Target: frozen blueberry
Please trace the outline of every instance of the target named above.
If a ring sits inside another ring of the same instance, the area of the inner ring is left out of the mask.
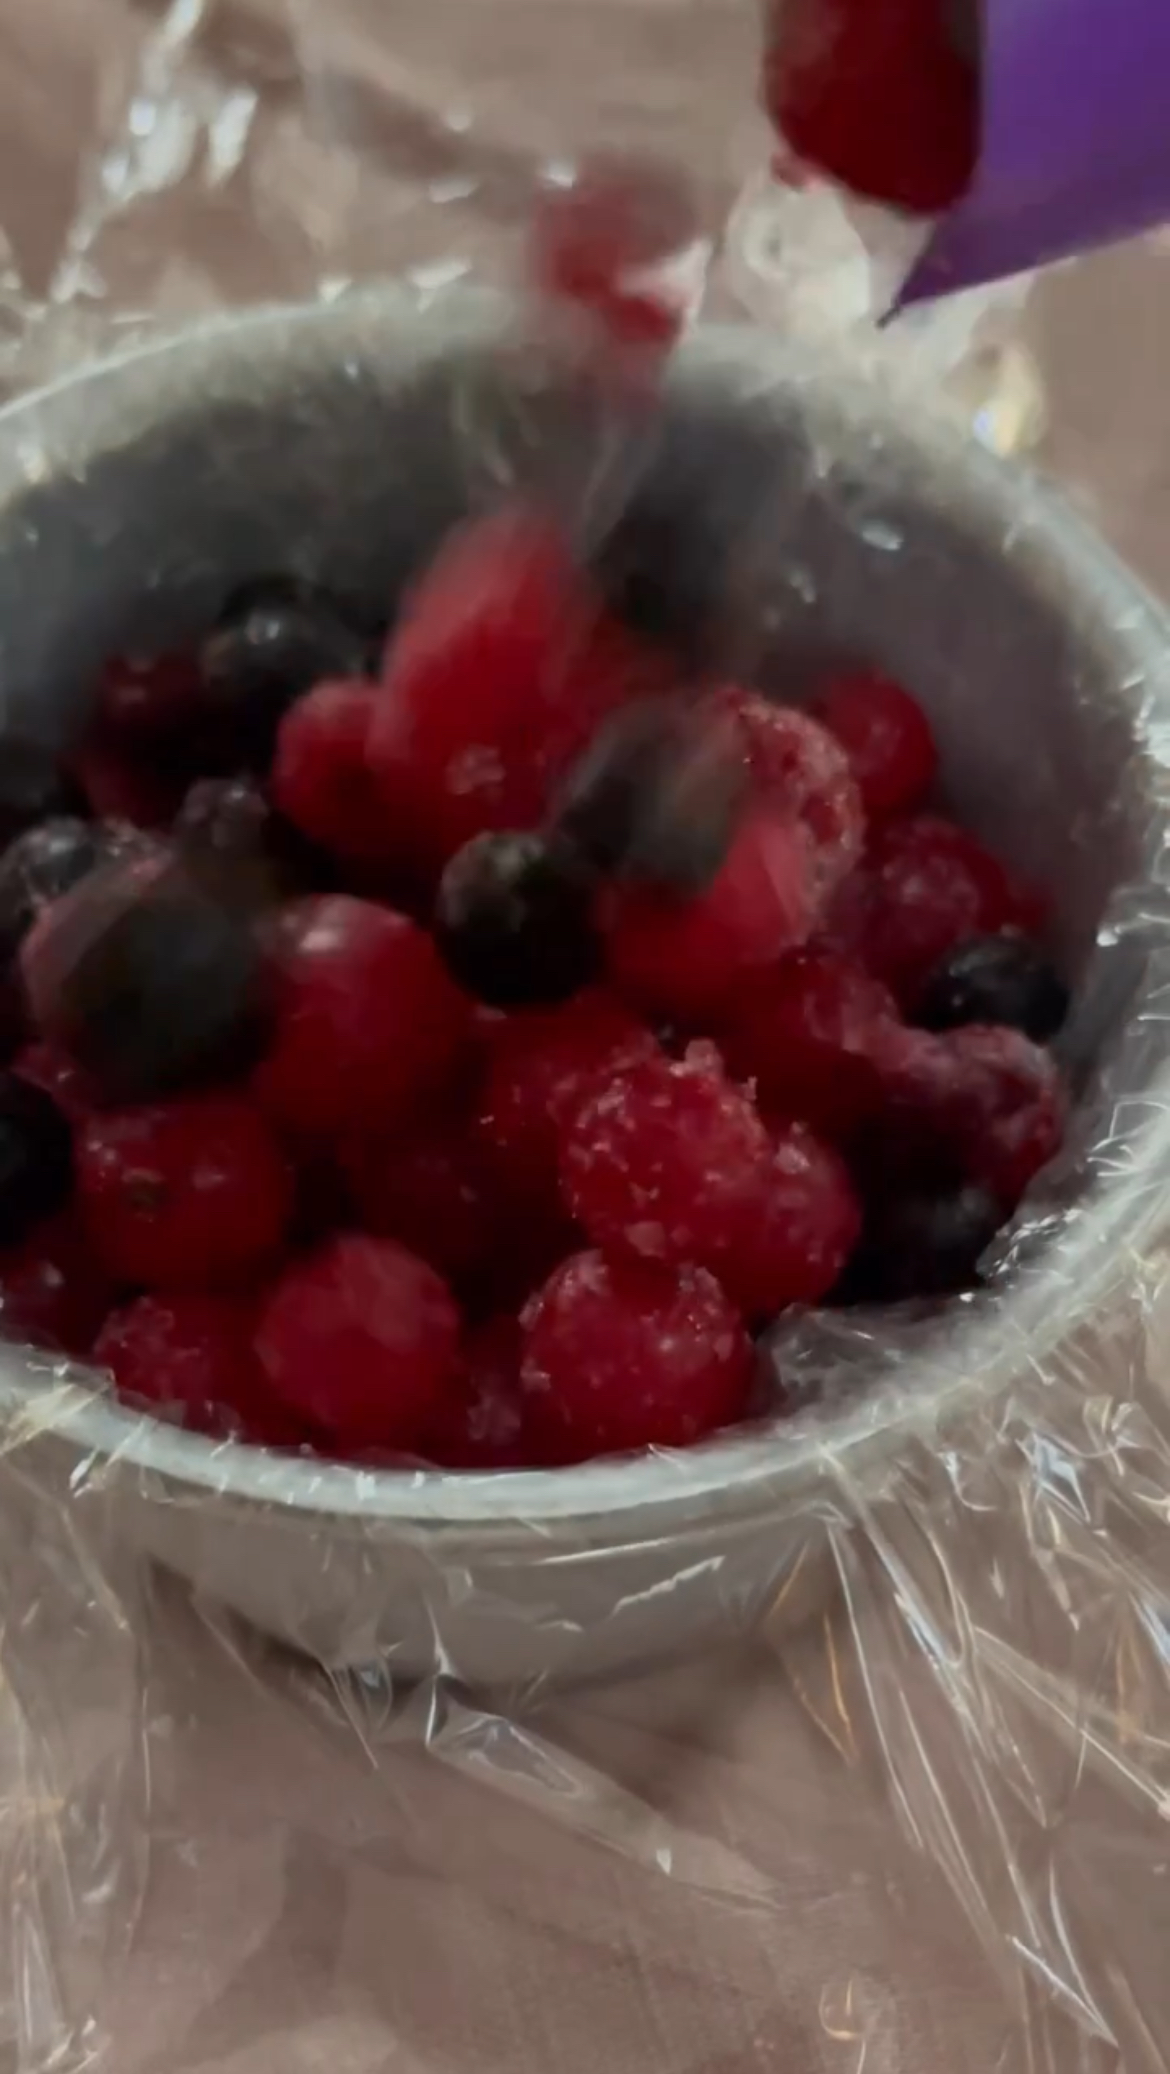
[[[1003,1025],[1019,1030],[1041,1045],[1053,1038],[1065,1022],[1069,1007],[1069,991],[1035,944],[1023,935],[1007,933],[975,937],[960,945],[934,968],[925,984],[913,1018],[921,1027],[938,1032],[970,1024]]]
[[[50,819],[16,837],[0,857],[0,962],[7,964],[15,957],[24,938],[39,913],[86,877],[108,852],[109,840],[98,826],[75,817],[63,816]]]
[[[953,1187],[920,1187],[879,1200],[870,1207],[862,1242],[851,1262],[838,1296],[838,1301],[875,1303],[957,1294],[978,1284],[978,1264],[1003,1222],[1002,1206],[988,1190],[972,1185]]]
[[[59,1210],[69,1198],[72,1184],[72,1137],[69,1123],[50,1095],[12,1072],[0,1073],[0,1244],[7,1246],[19,1243],[37,1223]]]
[[[69,1053],[111,1100],[130,1103],[152,1099],[212,1079],[233,1077],[255,1061],[267,1034],[270,1001],[267,966],[245,904],[231,905],[174,860],[153,856],[107,866],[57,906],[26,942],[22,961],[26,989],[43,1035]]]
[[[310,592],[303,596],[290,593],[287,585],[276,585],[268,595],[257,585],[229,610],[201,647],[200,668],[209,703],[237,738],[240,752],[248,761],[264,764],[270,757],[275,731],[286,709],[321,679],[360,677],[368,664],[368,643],[324,596]]]
[[[622,876],[684,893],[700,892],[715,877],[727,854],[747,785],[747,766],[735,733],[700,710],[671,700],[651,700],[616,715],[598,735],[570,775],[556,809],[555,827],[596,874]]]
[[[549,1005],[564,1001],[599,976],[601,951],[592,916],[592,880],[569,845],[535,833],[488,833],[469,841],[448,864],[438,889],[433,937],[454,977],[473,996],[496,1008]]]

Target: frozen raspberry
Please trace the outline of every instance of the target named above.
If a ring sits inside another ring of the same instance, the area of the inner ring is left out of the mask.
[[[395,833],[387,808],[369,770],[365,757],[378,702],[377,688],[363,679],[322,683],[291,707],[280,724],[270,781],[273,801],[293,826],[332,855],[360,865],[381,863],[394,855]]]
[[[75,1126],[86,1119],[100,1104],[99,1090],[71,1056],[48,1042],[37,1041],[25,1046],[13,1060],[13,1072],[21,1079],[42,1090],[51,1097],[71,1125]]]
[[[480,1130],[510,1188],[519,1198],[550,1205],[557,1197],[558,1133],[595,1079],[658,1051],[653,1034],[622,1003],[599,989],[551,1011],[507,1017],[492,1037],[479,1117]]]
[[[291,1180],[287,1165],[260,1112],[243,1096],[208,1094],[161,1105],[91,1116],[79,1129],[77,1144],[78,1198],[90,1241],[107,1271],[119,1281],[169,1289],[203,1289],[242,1284],[265,1268],[279,1249],[291,1208]]]
[[[484,1268],[507,1236],[501,1229],[501,1207],[486,1150],[470,1130],[458,1121],[437,1119],[400,1139],[377,1141],[364,1134],[346,1149],[345,1170],[362,1226],[377,1236],[395,1239],[451,1280],[460,1281]]]
[[[594,924],[593,882],[573,848],[555,836],[500,832],[475,837],[450,860],[442,876],[435,907],[434,940],[454,978],[474,997],[496,1007],[550,1006],[568,999],[598,977],[602,949]]]
[[[607,1262],[599,1252],[585,1252],[566,1262],[525,1310],[522,1378],[534,1431],[549,1457],[567,1462],[649,1447],[685,1447],[745,1414],[754,1366],[751,1346],[738,1317],[715,1278],[699,1267],[670,1268],[644,1262]]]
[[[979,96],[977,68],[952,38],[951,11],[938,0],[770,0],[762,96],[786,152],[866,199],[927,216],[941,212],[958,201],[972,178],[978,154]]]
[[[857,875],[857,885],[843,889],[849,906],[830,917],[830,931],[838,938],[854,937],[853,949],[909,1007],[935,965],[959,944],[974,936],[995,933],[1019,920],[1020,899],[1003,867],[973,835],[941,817],[923,815],[893,822],[880,831],[867,864]]]
[[[167,751],[193,734],[199,725],[202,703],[202,690],[195,656],[182,650],[144,658],[112,657],[103,670],[98,699],[97,718],[99,733],[134,750]]]
[[[961,1293],[979,1282],[979,1262],[992,1243],[1003,1220],[1002,1204],[989,1190],[972,1184],[957,1186],[946,1183],[880,1191],[868,1210],[863,1241],[850,1263],[838,1297],[852,1303],[885,1303]]]
[[[717,1014],[746,979],[807,938],[812,916],[806,845],[797,827],[759,811],[744,817],[724,865],[706,892],[691,899],[676,899],[636,887],[612,887],[602,896],[601,913],[611,980],[622,994],[659,1017],[698,1025]]]
[[[699,229],[694,203],[684,183],[672,172],[645,161],[601,157],[585,167],[571,186],[550,188],[536,209],[532,232],[532,258],[537,287],[553,301],[576,306],[598,321],[604,339],[616,346],[668,350],[677,336],[687,310],[671,277],[681,256],[698,243]]]
[[[1060,1073],[1050,1056],[1014,1029],[968,1026],[937,1036],[916,1030],[887,1031],[881,1060],[885,1105],[877,1131],[882,1171],[896,1163],[905,1173],[943,1182],[973,1181],[997,1195],[1005,1215],[1013,1211],[1032,1178],[1059,1150],[1066,1114],[1066,1100]]]
[[[391,816],[426,853],[421,860],[435,870],[476,834],[533,826],[541,820],[552,781],[602,718],[636,690],[641,660],[627,637],[608,625],[558,530],[540,514],[509,510],[455,533],[421,582],[386,653],[386,688],[369,741],[369,763]]]
[[[819,1303],[839,1280],[861,1231],[861,1206],[841,1156],[802,1125],[795,1124],[780,1132],[774,1141],[765,1185],[759,1191],[757,1207],[742,1221],[734,1243],[716,1266],[724,1288],[749,1319],[764,1321],[790,1305]]]
[[[971,939],[949,954],[930,974],[915,1005],[915,1021],[922,1027],[938,1031],[969,1024],[1002,1025],[1018,1029],[1037,1043],[1049,1042],[1061,1028],[1069,1011],[1069,991],[1035,944],[1021,934],[1005,933]]]
[[[736,1249],[748,1215],[759,1204],[770,1151],[767,1134],[749,1099],[726,1077],[714,1046],[695,1043],[680,1062],[661,1056],[630,1065],[594,1086],[563,1131],[560,1168],[565,1200],[593,1243],[611,1252],[671,1263],[692,1262],[715,1267]]]
[[[255,1317],[252,1304],[229,1298],[186,1292],[160,1296],[148,1295],[110,1314],[93,1347],[94,1361],[112,1371],[119,1395],[130,1407],[141,1407],[216,1438],[229,1437],[266,1422],[271,1415],[264,1378],[251,1343]]]
[[[860,793],[844,749],[827,728],[805,713],[772,702],[737,687],[727,687],[711,702],[714,710],[734,717],[745,741],[752,780],[757,796],[777,815],[794,819],[806,832],[810,847],[810,879],[818,901],[832,894],[857,864],[864,842],[865,820]]]
[[[67,1202],[73,1183],[73,1147],[69,1121],[55,1099],[41,1087],[10,1071],[0,1073],[0,1245],[18,1244],[44,1219],[57,1213]]]
[[[228,604],[218,626],[201,646],[199,665],[209,719],[236,747],[237,759],[261,768],[267,764],[280,720],[290,706],[323,680],[361,678],[368,662],[366,640],[348,621],[339,605],[322,592],[291,593],[288,584],[275,583],[269,590],[257,585]]]
[[[284,1406],[345,1449],[408,1449],[419,1440],[457,1374],[460,1323],[457,1308],[442,1279],[424,1262],[392,1241],[345,1233],[289,1267],[267,1302],[256,1335],[257,1351],[273,1392]]]
[[[267,1032],[270,1008],[270,974],[248,911],[236,908],[171,855],[161,850],[103,866],[44,914],[23,945],[21,963],[27,995],[40,1030],[52,1043],[70,1053],[111,1100],[141,1101],[232,1074],[250,1065]]]
[[[277,956],[276,1030],[272,1047],[257,1069],[254,1086],[265,1109],[295,1134],[335,1136],[357,1131],[384,1133],[409,1120],[421,1100],[439,1092],[455,1072],[470,1031],[470,1007],[446,973],[430,938],[405,916],[374,904],[341,895],[300,902],[288,911]]]
[[[571,772],[556,802],[556,828],[597,876],[616,875],[679,894],[703,891],[724,864],[744,800],[748,776],[741,732],[733,717],[681,702],[677,696],[639,700],[607,722]]]
[[[87,1355],[112,1299],[112,1291],[78,1227],[67,1214],[39,1225],[21,1244],[0,1252],[0,1328],[6,1337],[51,1351],[79,1356]]]
[[[770,1114],[804,1122],[835,1140],[845,1139],[876,1110],[882,1099],[881,1079],[874,1058],[875,1042],[886,1024],[898,1020],[897,1006],[887,989],[859,966],[827,950],[806,949],[793,952],[747,987],[720,1040],[732,1070],[756,1083],[761,1106]]]
[[[900,685],[874,670],[836,676],[823,689],[818,700],[819,717],[845,750],[868,816],[874,821],[918,808],[930,789],[938,768],[938,752],[930,724],[920,705]]]
[[[424,1435],[423,1456],[445,1468],[478,1471],[534,1466],[534,1445],[530,1435],[527,1400],[520,1386],[521,1332],[516,1318],[501,1315],[490,1319],[468,1336],[462,1355],[458,1380],[442,1401],[441,1411]]]

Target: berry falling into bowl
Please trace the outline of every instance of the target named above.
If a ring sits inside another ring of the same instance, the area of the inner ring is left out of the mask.
[[[1052,1050],[1069,998],[1041,943],[1042,903],[940,805],[937,745],[914,691],[867,666],[827,672],[790,703],[718,677],[622,611],[623,594],[543,506],[518,502],[452,531],[376,652],[340,600],[284,579],[249,587],[188,652],[105,663],[86,740],[11,810],[0,871],[8,1064],[0,1078],[0,1313],[12,1336],[107,1367],[125,1402],[212,1435],[364,1462],[422,1461],[455,1470],[558,1466],[614,1452],[689,1445],[758,1409],[758,1334],[788,1307],[948,1296],[977,1283],[981,1257],[1061,1140],[1067,1101]]]

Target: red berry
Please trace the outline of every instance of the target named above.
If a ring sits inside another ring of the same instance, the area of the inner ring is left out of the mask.
[[[940,817],[922,815],[891,823],[878,834],[868,863],[843,893],[843,902],[829,919],[832,938],[848,946],[909,1006],[934,966],[958,944],[975,936],[992,934],[1018,921],[1021,900],[1003,867],[973,834]]]
[[[558,529],[540,515],[510,510],[459,531],[447,544],[418,588],[386,653],[386,694],[379,705],[369,743],[369,763],[388,810],[426,848],[422,861],[436,871],[466,842],[482,832],[529,828],[541,819],[553,779],[600,718],[638,688],[639,659],[629,640],[606,624]]]
[[[816,1305],[836,1284],[857,1242],[861,1227],[861,1208],[848,1171],[839,1154],[802,1125],[793,1124],[778,1134],[757,1204],[741,1223],[734,1245],[727,1250],[717,1268],[725,1289],[749,1319],[765,1320],[792,1304]]]
[[[183,796],[183,782],[140,753],[133,753],[120,743],[97,734],[75,752],[69,763],[95,818],[147,831],[168,828],[178,809]]]
[[[526,1012],[509,1017],[494,1030],[480,1110],[479,1127],[509,1185],[518,1197],[550,1205],[556,1200],[559,1132],[596,1078],[658,1051],[653,1034],[616,997],[593,989],[561,1007],[547,1012]]]
[[[888,990],[861,967],[832,952],[810,948],[792,952],[746,990],[720,1039],[729,1063],[738,1075],[756,1082],[761,1106],[773,1115],[804,1122],[834,1139],[845,1138],[875,1111],[881,1100],[881,1080],[874,1058],[875,1042],[887,1023],[898,1021],[897,1006]]]
[[[356,864],[378,864],[394,856],[397,832],[368,767],[366,753],[379,700],[378,688],[363,680],[340,680],[321,684],[292,706],[279,725],[270,782],[274,804],[301,833],[334,855]]]
[[[470,1008],[446,972],[429,936],[405,916],[372,903],[342,895],[304,900],[287,910],[276,960],[276,1026],[272,1047],[255,1074],[255,1091],[266,1110],[294,1134],[333,1136],[353,1132],[386,1133],[410,1120],[420,1102],[441,1090],[456,1071],[470,1031]]]
[[[533,1445],[528,1430],[527,1402],[520,1385],[521,1335],[518,1320],[509,1316],[492,1317],[468,1336],[463,1352],[460,1376],[428,1430],[421,1452],[445,1468],[480,1471],[525,1467],[533,1462]]]
[[[830,895],[853,869],[861,855],[866,827],[860,792],[845,751],[827,728],[805,713],[733,686],[718,693],[715,704],[735,717],[744,740],[753,784],[759,798],[779,817],[793,819],[806,831],[810,849],[810,876],[818,900]]]
[[[899,684],[875,671],[863,671],[834,677],[823,689],[817,705],[822,721],[844,748],[869,818],[876,820],[918,808],[933,783],[938,768],[938,752],[930,724],[920,705]]]
[[[663,1018],[698,1024],[719,1013],[738,986],[808,936],[812,916],[806,844],[796,826],[758,811],[745,817],[722,867],[704,894],[682,900],[634,887],[609,887],[601,903],[610,974],[620,993]]]
[[[1067,1106],[1061,1075],[1051,1056],[1016,1030],[971,1025],[938,1036],[915,1030],[888,1031],[882,1065],[885,1108],[877,1130],[883,1165],[977,1183],[995,1195],[1009,1215],[1036,1173],[1057,1153],[1063,1135]]]
[[[647,162],[612,158],[588,164],[570,187],[549,188],[536,210],[532,231],[532,258],[537,285],[550,299],[577,306],[600,321],[603,337],[615,345],[666,349],[674,342],[686,312],[670,279],[669,264],[698,242],[699,228],[693,201],[679,176]]]
[[[230,1298],[186,1292],[162,1296],[146,1296],[110,1314],[94,1345],[93,1360],[112,1371],[120,1398],[210,1435],[223,1437],[263,1423],[270,1415],[263,1376],[252,1347],[253,1305]]]
[[[748,1097],[727,1079],[714,1046],[694,1043],[680,1062],[662,1056],[636,1063],[597,1083],[562,1133],[561,1176],[567,1205],[595,1244],[610,1252],[674,1263],[690,1261],[713,1267],[735,1250],[747,1213],[758,1203],[769,1155],[768,1136]]]
[[[921,214],[935,214],[953,205],[967,188],[976,165],[979,135],[978,70],[952,39],[950,12],[939,0],[770,0],[764,70],[764,102],[786,150],[862,197]]]
[[[166,747],[198,725],[203,695],[196,657],[180,650],[148,658],[116,657],[108,661],[103,672],[98,702],[98,721],[101,732],[142,748]]]
[[[640,1262],[607,1262],[599,1252],[585,1252],[567,1261],[526,1309],[522,1377],[533,1427],[549,1457],[567,1462],[647,1447],[684,1447],[745,1414],[753,1372],[752,1348],[738,1317],[716,1279],[699,1266],[672,1268]]]
[[[257,1350],[272,1391],[290,1412],[328,1435],[336,1445],[355,1450],[408,1448],[419,1439],[457,1374],[460,1314],[444,1282],[426,1263],[393,1242],[356,1234],[343,1234],[289,1266],[265,1305],[256,1336]]]
[[[88,1238],[103,1266],[118,1281],[170,1289],[203,1289],[245,1282],[263,1269],[279,1249],[291,1208],[291,1178],[285,1161],[259,1110],[246,1097],[211,1093],[157,1105],[90,1116],[79,1128],[76,1147],[78,1196]]]
[[[500,1191],[494,1187],[486,1150],[463,1125],[455,1120],[435,1120],[402,1139],[372,1140],[362,1136],[346,1149],[345,1167],[362,1225],[376,1235],[395,1239],[449,1278],[459,1280],[487,1266],[502,1241]]]
[[[38,1347],[80,1356],[88,1352],[110,1304],[112,1292],[79,1228],[66,1216],[39,1226],[24,1243],[0,1253],[0,1326],[6,1336]]]

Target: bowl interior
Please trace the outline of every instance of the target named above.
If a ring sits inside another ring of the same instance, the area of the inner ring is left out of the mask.
[[[1040,491],[936,430],[898,426],[874,394],[834,390],[805,365],[738,333],[710,333],[684,355],[664,427],[632,427],[596,461],[586,508],[595,525],[661,470],[680,472],[682,514],[718,524],[727,665],[774,688],[797,683],[811,656],[865,657],[910,683],[932,714],[955,807],[1015,865],[1053,893],[1053,946],[1080,988],[1079,1045],[1093,1055],[1079,1149],[1117,1142],[1117,1096],[1131,1100],[1128,1167],[1155,1157],[1165,1050],[1150,1012],[1164,978],[1165,622],[1100,546]],[[470,306],[428,314],[386,296],[368,303],[233,322],[99,370],[0,415],[0,732],[58,743],[78,724],[104,656],[171,641],[204,627],[237,583],[276,571],[301,573],[345,590],[377,625],[452,521],[509,481],[546,470],[562,414],[520,363],[493,352],[497,314]],[[720,1440],[679,1464],[605,1465],[556,1477],[468,1479],[469,1516],[599,1507],[691,1487],[719,1490],[762,1460],[761,1435]],[[349,1507],[354,1475],[165,1432],[131,1437],[135,1422],[101,1405],[86,1411],[101,1439],[199,1485],[226,1482],[298,1504]],[[977,1378],[1002,1351],[993,1314],[978,1304],[942,1324],[949,1373]],[[361,1478],[364,1505],[427,1514],[437,1479],[382,1473]],[[1034,1264],[1036,1330],[1044,1319],[1043,1276],[1070,1276],[1067,1232]],[[1062,1178],[1064,1197],[1088,1201],[1123,1186],[1081,1166]],[[687,469],[698,419],[707,427],[701,470]],[[6,1382],[26,1387],[29,1367],[14,1349]],[[766,1444],[800,1452],[799,1421]],[[1010,1281],[996,1297],[999,1312],[1024,1300]]]

